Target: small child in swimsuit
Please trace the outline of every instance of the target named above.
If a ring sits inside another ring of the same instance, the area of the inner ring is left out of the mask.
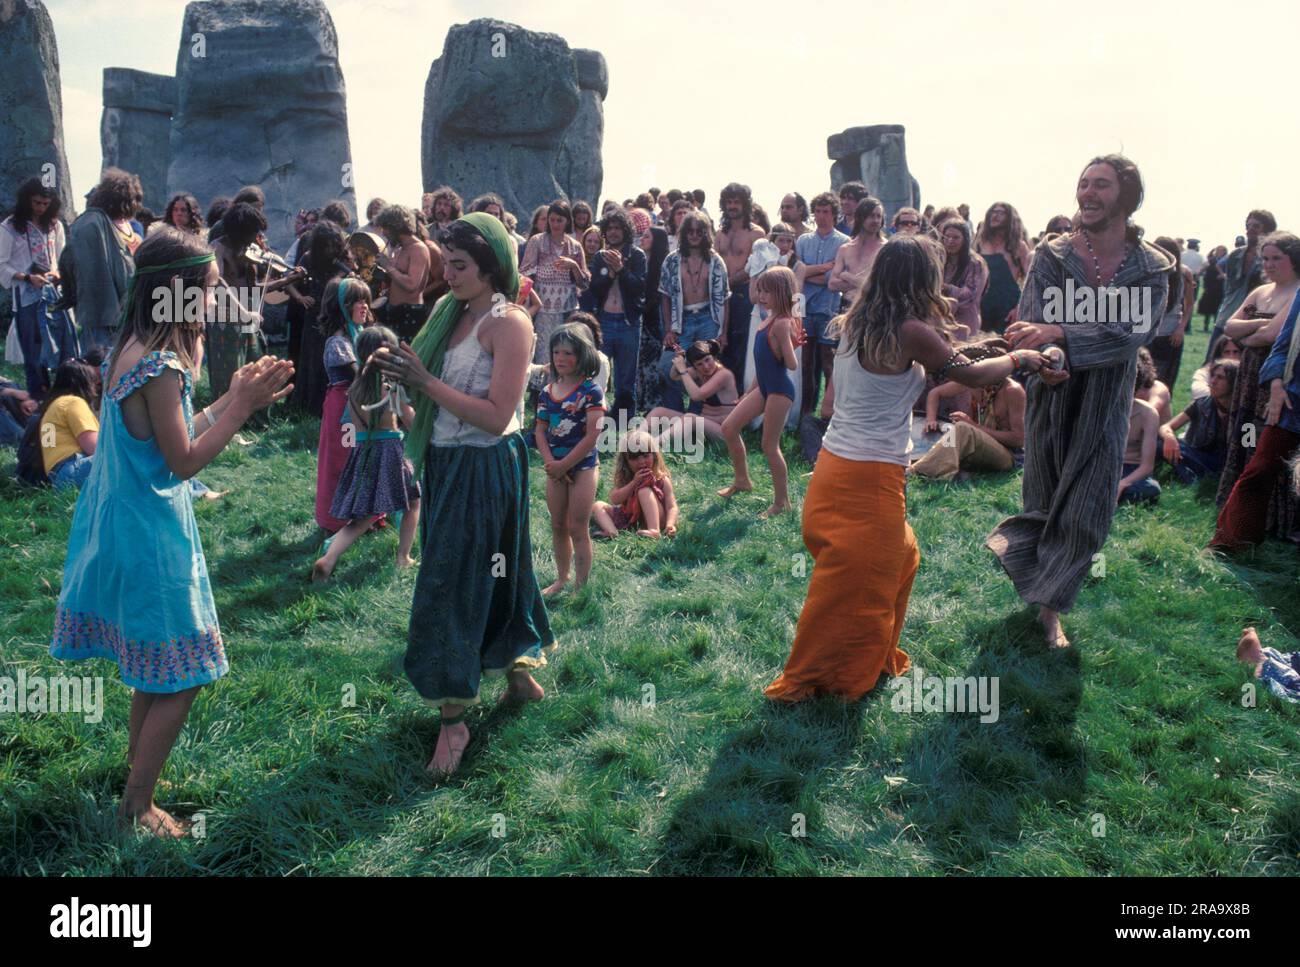
[[[633,430],[623,436],[615,462],[614,487],[610,494],[610,503],[596,502],[592,511],[603,538],[614,538],[620,531],[635,529],[638,535],[657,539],[662,535],[672,537],[676,533],[679,511],[675,498],[671,477],[655,438],[643,430]]]
[[[374,326],[363,329],[357,339],[357,358],[364,361],[364,368],[349,388],[345,415],[352,428],[352,446],[329,511],[332,517],[350,522],[337,532],[324,555],[315,562],[310,575],[313,583],[328,581],[342,554],[383,515],[401,512],[397,566],[402,569],[414,564],[410,554],[419,518],[421,493],[411,462],[405,457],[403,427],[409,427],[414,418],[414,411],[397,387],[385,381],[377,363],[370,358],[382,346],[396,353],[399,337],[388,327]]]
[[[542,591],[544,598],[558,594],[568,582],[571,563],[576,571],[575,588],[581,588],[588,580],[593,558],[590,523],[599,474],[596,446],[606,408],[604,392],[594,383],[600,367],[600,355],[586,326],[579,323],[565,323],[550,335],[548,350],[552,382],[540,393],[534,435],[546,474],[546,499],[551,518],[552,542],[557,568],[557,579]]]
[[[761,516],[767,518],[788,511],[791,507],[788,495],[788,471],[780,446],[781,434],[794,398],[794,386],[789,373],[798,367],[793,333],[796,327],[794,315],[795,275],[788,267],[774,266],[765,270],[754,283],[761,307],[769,313],[766,323],[755,335],[754,362],[757,379],[723,423],[723,433],[733,462],[733,483],[717,492],[720,497],[730,497],[737,493],[754,489],[748,471],[746,448],[740,434],[743,427],[759,415],[763,415],[762,448],[772,474],[775,500]]]

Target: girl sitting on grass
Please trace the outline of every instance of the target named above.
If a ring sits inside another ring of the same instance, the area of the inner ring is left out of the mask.
[[[746,448],[741,437],[742,428],[757,416],[762,415],[762,448],[772,473],[775,500],[760,516],[767,518],[788,511],[791,507],[788,496],[788,471],[780,446],[781,434],[794,397],[794,386],[789,373],[797,367],[793,333],[796,323],[794,316],[795,277],[791,269],[775,265],[763,272],[754,283],[761,307],[769,313],[766,323],[755,335],[754,357],[756,382],[745,394],[723,424],[723,433],[733,462],[733,483],[717,492],[723,498],[754,489],[749,476]]]
[[[190,300],[174,300],[173,283],[204,292],[205,308],[210,311],[219,274],[211,250],[197,235],[163,230],[141,244],[135,256],[136,268],[126,293],[117,342],[106,362],[101,426],[93,466],[76,505],[50,651],[57,660],[116,659],[124,683],[133,688],[127,754],[129,773],[118,817],[164,836],[183,837],[186,829],[153,801],[158,778],[200,687],[226,675],[228,667],[192,503],[190,479],[219,454],[253,413],[290,394],[293,363],[267,356],[236,370],[226,393],[194,419],[190,397],[202,354],[203,320],[191,321],[180,311]]]
[[[615,462],[614,487],[610,494],[610,503],[597,501],[592,511],[603,538],[614,538],[620,531],[635,529],[639,536],[657,539],[662,535],[672,537],[676,534],[679,511],[675,498],[671,477],[656,439],[644,430],[633,430],[623,436]]]
[[[87,479],[93,466],[100,426],[97,416],[101,392],[101,379],[97,369],[83,359],[71,358],[59,364],[52,387],[40,407],[40,417],[32,426],[39,436],[44,469],[55,489],[80,488]]]
[[[586,326],[569,322],[553,332],[548,343],[552,381],[540,394],[534,435],[548,478],[546,496],[552,524],[552,539],[558,578],[542,592],[545,598],[558,593],[567,585],[571,561],[576,569],[575,589],[585,585],[592,565],[590,522],[598,481],[598,461],[595,447],[606,408],[603,393],[594,380],[599,370],[599,355]]]
[[[402,515],[396,566],[403,569],[414,564],[410,552],[419,518],[421,492],[410,461],[406,459],[403,428],[409,428],[415,412],[397,386],[385,380],[380,367],[371,357],[380,347],[396,354],[399,344],[396,332],[384,326],[372,326],[361,331],[357,338],[357,356],[366,361],[364,369],[348,390],[347,419],[354,429],[354,442],[329,511],[331,516],[349,522],[337,532],[324,555],[314,563],[311,576],[314,583],[328,580],[343,553],[383,515],[398,512]]]

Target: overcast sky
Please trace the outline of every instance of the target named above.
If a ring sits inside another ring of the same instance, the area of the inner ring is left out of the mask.
[[[1073,213],[1073,186],[1083,163],[1093,155],[1121,151],[1140,164],[1148,198],[1137,219],[1148,231],[1231,245],[1251,207],[1270,208],[1284,229],[1300,227],[1300,195],[1294,176],[1300,145],[1285,51],[1298,19],[1291,0],[1258,0],[1249,4],[1164,0],[1094,0],[1070,5],[1009,0],[779,0],[744,2],[547,0],[326,0],[339,36],[358,198],[419,203],[420,135],[424,81],[451,25],[487,15],[563,36],[571,46],[599,49],[609,62],[610,92],[605,104],[605,193],[620,200],[650,186],[704,188],[715,211],[719,187],[732,180],[746,182],[771,213],[788,189],[810,196],[830,186],[826,136],[858,124],[899,123],[906,125],[908,162],[927,204],[970,203],[977,217],[994,201],[1010,201],[1036,234],[1052,215]],[[181,0],[48,0],[61,58],[67,148],[75,191],[80,195],[98,179],[102,70],[110,66],[173,73],[185,3]]]

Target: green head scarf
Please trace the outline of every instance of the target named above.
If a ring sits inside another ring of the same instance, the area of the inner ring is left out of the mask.
[[[431,316],[412,342],[412,349],[429,372],[436,376],[440,373],[450,336],[466,305],[448,292],[436,305]],[[503,294],[509,302],[517,301],[520,284],[517,245],[500,220],[486,213],[479,212],[466,215],[456,221],[470,226],[488,242],[505,274],[506,288]],[[437,405],[428,397],[418,393],[414,401],[415,418],[406,441],[407,454],[419,475],[437,414]]]

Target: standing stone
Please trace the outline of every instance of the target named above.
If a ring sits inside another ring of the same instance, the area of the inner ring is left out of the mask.
[[[139,175],[144,191],[144,205],[161,216],[170,197],[167,192],[170,129],[176,101],[176,81],[174,77],[121,68],[106,68],[104,72],[103,107],[101,126],[102,168],[116,167]]]
[[[564,135],[556,165],[557,178],[571,200],[587,200],[594,208],[598,207],[603,181],[602,148],[603,136],[603,102],[608,92],[608,69],[603,55],[593,50],[575,49],[573,53],[576,63],[580,97],[578,113]]]
[[[59,59],[52,21],[41,0],[0,0],[0,60],[5,77],[0,89],[0,197],[0,210],[11,208],[22,181],[39,176],[47,186],[56,189],[61,200],[63,217],[70,222],[76,212],[64,144]]]
[[[861,180],[875,197],[880,198],[886,210],[887,222],[901,207],[920,207],[920,192],[918,184],[908,171],[904,138],[906,129],[901,125],[874,125],[850,128],[828,138],[828,155],[834,162],[831,168],[832,190],[836,190],[846,181]]]
[[[558,167],[561,144],[578,115],[581,101],[577,62],[566,42],[557,35],[530,31],[512,24],[486,18],[450,28],[441,57],[433,62],[426,83],[422,132],[422,177],[425,191],[449,184],[467,199],[485,192],[496,192],[525,227],[534,207],[568,193],[556,175],[580,170],[580,166]],[[590,167],[583,176],[591,185]]]
[[[346,201],[355,214],[356,204],[347,124],[345,83],[339,66],[337,36],[330,15],[320,0],[203,0],[186,6],[177,65],[177,109],[171,125],[168,193],[189,192],[205,207],[217,195],[233,196],[244,185],[258,185],[265,191],[269,242],[281,253],[292,243],[294,218],[298,209],[320,207],[333,198]]]

